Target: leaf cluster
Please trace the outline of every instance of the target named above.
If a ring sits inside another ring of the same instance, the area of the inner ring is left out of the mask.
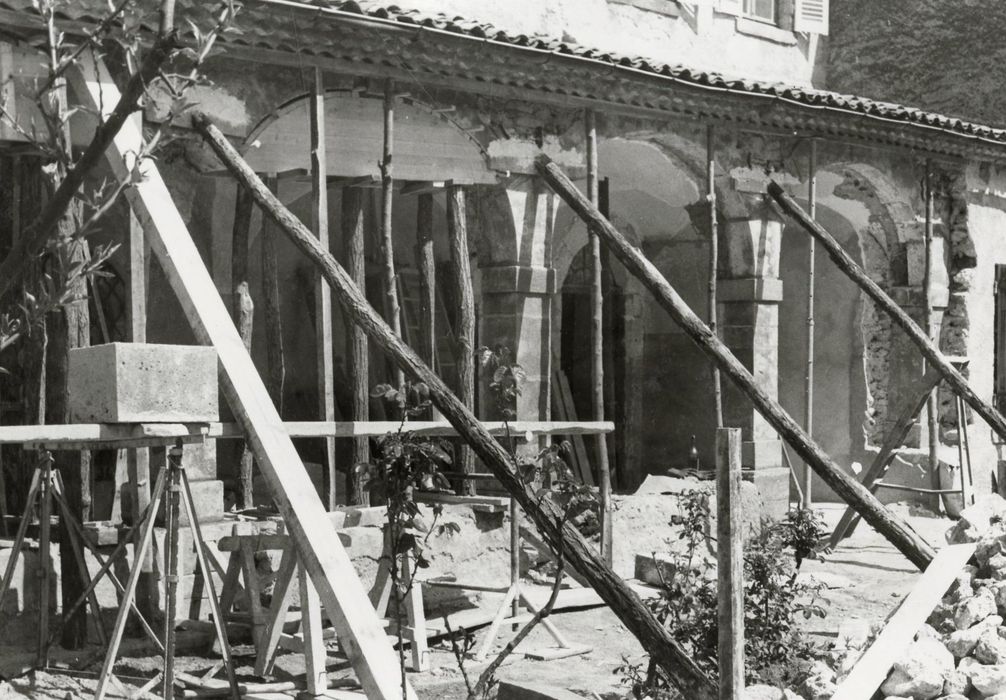
[[[780,522],[763,521],[744,544],[744,607],[746,680],[750,684],[795,685],[801,680],[811,662],[821,653],[799,628],[799,620],[825,616],[819,587],[798,579],[799,565],[815,550],[811,545],[820,523],[812,513],[795,511]],[[662,580],[661,595],[648,603],[652,611],[677,641],[687,649],[698,664],[712,674],[716,674],[718,649],[717,584],[715,561],[701,550],[712,545],[708,522],[711,516],[708,493],[691,491],[680,495],[681,513],[670,523],[680,528],[679,539],[683,541],[684,549],[671,557],[671,565],[664,567],[655,561]],[[625,682],[631,686],[638,682],[639,678],[623,668]],[[656,683],[655,677],[650,673],[650,683]]]

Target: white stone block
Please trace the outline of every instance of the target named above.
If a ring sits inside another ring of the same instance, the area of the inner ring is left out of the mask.
[[[218,389],[216,352],[212,348],[197,346],[113,343],[71,350],[69,354],[68,384],[70,420],[74,422],[132,423],[137,422],[205,422],[218,420]]]

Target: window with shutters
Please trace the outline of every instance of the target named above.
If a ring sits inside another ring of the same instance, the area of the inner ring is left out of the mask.
[[[829,24],[829,0],[796,0],[794,18],[794,30],[798,32],[827,35]]]

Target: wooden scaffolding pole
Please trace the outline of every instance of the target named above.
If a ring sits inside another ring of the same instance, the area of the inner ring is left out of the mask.
[[[520,504],[549,542],[561,549],[565,558],[588,582],[631,632],[635,635],[676,686],[688,697],[697,700],[711,700],[716,697],[715,688],[694,662],[618,575],[608,567],[572,523],[567,522],[549,499],[539,499],[520,479],[515,463],[509,454],[486,430],[446,385],[395,333],[372,307],[344,270],[328,252],[321,249],[306,227],[270,193],[219,130],[204,115],[194,115],[193,124],[236,178],[253,191],[259,204],[308,258],[321,268],[346,312],[391,357],[413,377],[426,383],[430,389],[431,399],[503,486]]]
[[[934,228],[934,200],[931,162],[928,158],[925,162],[924,189],[925,204],[924,257],[925,266],[923,283],[924,309],[924,327],[927,338],[934,340],[934,313],[932,295],[932,256]],[[937,490],[941,489],[939,470],[939,423],[938,386],[930,392],[927,403],[928,450],[931,488]],[[941,508],[941,496],[935,493],[932,497],[932,506],[935,512],[939,513]],[[963,461],[961,464],[962,484],[965,478]],[[937,335],[935,339],[936,348],[939,340]]]
[[[419,274],[420,299],[419,340],[415,348],[424,362],[433,368],[436,356],[436,265],[433,234],[434,222],[434,208],[433,193],[424,191],[417,196],[417,231],[416,262]]]
[[[393,149],[394,127],[395,85],[392,78],[385,81],[383,101],[383,150],[380,165],[382,185],[381,220],[381,230],[384,277],[383,279],[387,320],[397,336],[401,338],[401,314],[398,294],[395,263],[392,219],[393,207]],[[404,385],[404,374],[401,369],[396,368],[396,386],[401,389]]]
[[[249,258],[250,248],[249,238],[254,202],[245,188],[238,186],[236,190],[235,212],[232,233],[232,293],[233,317],[247,352],[251,352],[252,345],[254,314],[254,304],[250,292]],[[253,490],[254,460],[250,447],[246,443],[242,448],[239,464],[239,502],[241,508],[252,508],[254,504]]]
[[[217,352],[223,393],[247,435],[260,469],[268,483],[303,565],[307,567],[318,593],[368,698],[391,700],[413,700],[417,697],[409,684],[399,685],[398,662],[384,629],[323,506],[257,370],[243,344],[189,231],[153,161],[147,160],[137,164],[140,176],[125,193],[141,222],[157,258],[199,342],[213,346]],[[68,72],[84,105],[99,112],[118,101],[118,90],[105,65],[86,51]],[[143,137],[127,124],[113,142],[107,159],[116,178],[122,180],[130,176],[131,147]],[[305,233],[317,243],[311,231]]]
[[[329,232],[325,104],[323,72],[315,66],[310,101],[311,165],[312,202],[312,227],[325,250],[330,250]],[[318,383],[319,412],[323,421],[335,421],[334,365],[332,329],[332,304],[331,291],[326,281],[319,277],[315,291],[316,339],[316,359]],[[328,509],[336,508],[336,463],[334,438],[325,438],[325,490]]]
[[[556,164],[542,154],[535,163],[538,172],[575,212],[597,231],[616,256],[654,295],[660,304],[685,332],[711,359],[719,364],[721,370],[752,402],[754,406],[779,435],[793,447],[840,497],[860,512],[863,518],[922,570],[934,557],[934,550],[906,522],[883,506],[864,486],[845,473],[784,409],[759,386],[751,373],[710,330],[688,306],[676,291],[645,256],[619,233],[576,188]]]
[[[715,335],[718,331],[718,314],[717,299],[719,232],[715,178],[716,167],[715,160],[715,127],[711,124],[707,128],[707,197],[709,204],[710,228],[710,249],[708,279],[708,326]],[[711,368],[714,398],[715,421],[718,428],[723,427],[723,410],[721,380],[719,368],[713,363]]]
[[[466,198],[464,187],[451,183],[447,189],[447,217],[453,273],[451,277],[455,286],[454,296],[458,304],[455,357],[458,380],[459,398],[468,410],[474,412],[475,396],[475,335],[476,329],[475,306],[469,255]],[[474,455],[468,445],[460,444],[458,452],[458,460],[461,472],[468,474],[475,473]],[[462,494],[475,495],[475,483],[467,478],[463,483]]]
[[[947,359],[934,344],[926,332],[917,325],[844,250],[838,242],[822,226],[810,219],[794,200],[774,181],[768,185],[768,192],[790,216],[822,244],[837,267],[852,280],[883,310],[903,329],[911,341],[917,346],[928,363],[938,370],[950,388],[978,413],[1001,438],[1006,439],[1006,419],[989,404],[980,398],[957,369]]]
[[[743,525],[741,491],[741,428],[718,428],[716,434],[717,553],[718,640],[719,700],[741,700],[744,693],[745,637],[744,631],[743,544]]]
[[[808,254],[807,332],[805,388],[805,429],[808,435],[813,436],[815,324],[816,247],[816,242],[812,237],[809,241]],[[817,192],[817,141],[811,138],[809,158],[808,193],[809,214],[812,219],[816,218]],[[807,508],[813,504],[812,490],[812,481],[813,471],[810,464],[804,463],[803,507]]]
[[[344,187],[342,193],[341,229],[345,247],[345,255],[347,271],[354,283],[362,289],[366,289],[365,229],[367,190],[356,187]],[[351,420],[356,421],[369,421],[369,349],[366,334],[357,326],[350,324],[348,331],[348,373],[351,386]],[[360,505],[364,503],[363,494],[358,493],[355,466],[370,463],[370,446],[368,437],[357,437],[352,440],[353,492],[352,496],[354,504]]]
[[[277,241],[275,236],[270,235],[269,228],[274,224],[265,217],[262,225],[261,248],[261,261],[267,364],[267,387],[278,412],[282,415],[285,377],[285,363],[283,341],[280,286],[278,268]],[[275,174],[268,174],[265,181],[272,192],[278,197],[279,181]]]
[[[592,309],[591,336],[591,385],[593,420],[604,421],[604,343],[603,320],[603,275],[600,240],[597,234],[588,227],[592,268],[591,287]],[[608,566],[612,564],[612,539],[611,478],[606,436],[598,435],[596,441],[598,464],[598,477],[601,507],[601,554]],[[594,110],[585,110],[585,120],[587,155],[587,188],[590,201],[596,208],[599,204],[599,187],[596,118]]]

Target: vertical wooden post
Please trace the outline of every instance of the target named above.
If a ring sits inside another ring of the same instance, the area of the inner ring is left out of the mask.
[[[346,271],[359,289],[366,289],[365,230],[365,189],[347,187],[342,189],[341,229],[345,247]],[[351,385],[351,418],[355,421],[365,421],[369,419],[369,353],[367,335],[356,323],[349,323],[348,334],[348,372]],[[352,456],[351,465],[355,477],[357,465],[370,462],[369,440],[365,437],[354,437],[352,441]],[[354,478],[354,489],[352,494],[353,504],[362,505],[362,495],[355,486]]]
[[[326,250],[330,250],[328,208],[326,137],[325,128],[324,78],[320,68],[315,67],[310,106],[312,206],[312,227],[321,244]],[[327,282],[319,275],[315,292],[316,322],[316,358],[318,378],[319,411],[322,421],[335,421],[334,365],[332,341],[332,305],[331,290]],[[329,510],[336,508],[336,466],[334,437],[327,437],[325,441],[326,469],[324,479],[327,505]]]
[[[744,600],[743,577],[743,522],[741,512],[741,428],[718,428],[716,433],[717,505],[718,629],[719,700],[741,700],[744,693]]]
[[[932,251],[934,230],[934,199],[932,179],[932,164],[928,158],[925,162],[924,190],[925,206],[924,256],[925,266],[923,285],[924,307],[924,327],[926,335],[939,346],[938,334],[934,339],[932,291]],[[939,463],[939,431],[938,398],[939,384],[931,393],[927,402],[928,442],[931,488],[935,490],[940,490]],[[932,507],[938,514],[941,510],[941,495],[933,494]],[[962,465],[962,479],[964,478]]]
[[[252,345],[254,305],[250,292],[249,269],[249,235],[254,202],[246,188],[238,185],[236,191],[235,212],[232,233],[232,292],[233,314],[239,333],[246,349],[250,354]],[[253,489],[253,455],[247,444],[243,444],[239,465],[239,504],[241,508],[250,508],[254,506]]]
[[[600,239],[596,233],[588,227],[591,250],[592,270],[592,322],[591,326],[592,360],[591,375],[593,420],[604,421],[604,369],[602,265]],[[612,539],[611,478],[606,439],[605,435],[598,435],[596,440],[598,463],[598,475],[601,506],[601,551],[604,561],[610,566],[612,562]],[[585,110],[585,118],[587,153],[587,188],[590,201],[596,207],[599,202],[599,190],[597,148],[596,119],[594,110]]]
[[[419,275],[420,297],[420,339],[415,349],[426,364],[433,368],[436,354],[436,330],[435,326],[436,296],[436,263],[434,254],[433,231],[433,193],[425,192],[418,195],[417,202],[417,236],[416,259]]]
[[[395,264],[392,221],[393,193],[393,143],[394,125],[395,87],[393,79],[386,79],[383,100],[384,125],[383,135],[383,153],[380,165],[382,180],[381,230],[383,252],[385,305],[387,320],[398,338],[402,336],[401,315],[398,295]],[[396,368],[396,385],[401,389],[404,385],[405,380],[403,370]]]
[[[262,277],[267,357],[266,385],[278,412],[282,415],[283,407],[283,391],[285,375],[280,298],[280,289],[276,243],[278,238],[273,231],[275,224],[269,217],[263,217],[261,244]],[[279,183],[276,174],[268,174],[265,181],[271,192],[278,197]]]
[[[459,397],[467,409],[474,411],[475,399],[475,309],[468,243],[468,234],[465,191],[461,186],[450,183],[447,188],[448,235],[450,240],[451,262],[453,269],[452,277],[456,287],[454,296],[459,304],[455,356],[459,385]],[[462,442],[458,451],[458,460],[463,473],[474,473],[474,456],[470,448]],[[461,492],[466,495],[475,495],[474,482],[465,479]]]
[[[149,245],[139,220],[130,208],[129,216],[130,294],[130,317],[131,339],[133,343],[145,343],[147,336],[147,302],[149,283]],[[130,496],[130,517],[134,526],[139,522],[140,516],[150,503],[150,451],[146,448],[127,449],[127,471]],[[151,619],[155,597],[152,553],[148,550],[142,558],[136,593],[137,608],[145,618]],[[140,533],[137,529],[134,539],[134,547],[138,545]]]
[[[707,129],[707,197],[709,204],[710,226],[710,251],[708,277],[708,325],[713,334],[717,334],[717,293],[718,271],[718,230],[717,201],[715,187],[715,128],[712,124]],[[717,428],[723,427],[723,413],[721,381],[719,368],[712,363],[712,382],[713,386],[715,419]]]
[[[816,275],[816,240],[811,237],[809,241],[808,256],[807,334],[807,353],[805,383],[805,429],[808,435],[813,435],[814,374],[815,330],[815,297]],[[816,217],[817,191],[817,142],[813,138],[810,142],[808,191],[809,215],[812,219]],[[803,495],[803,506],[808,508],[813,504],[812,491],[812,481],[813,471],[809,464],[804,462]]]

